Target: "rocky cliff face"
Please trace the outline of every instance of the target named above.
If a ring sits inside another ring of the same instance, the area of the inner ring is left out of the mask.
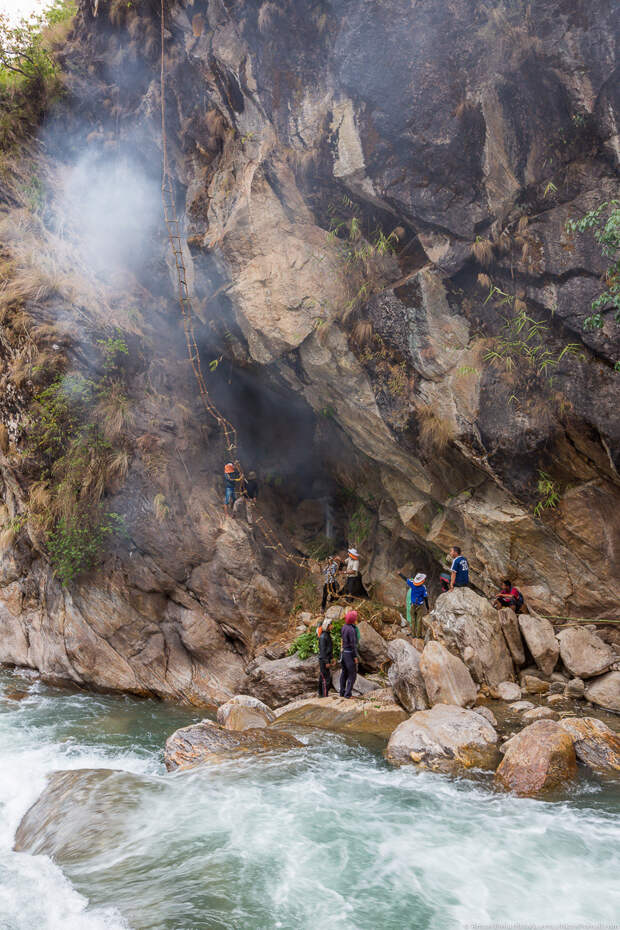
[[[619,146],[616,118],[618,6],[608,1],[525,3],[407,0],[320,2],[201,2],[166,5],[164,30],[168,143],[199,345],[213,399],[238,429],[240,458],[261,472],[270,535],[222,515],[219,472],[227,455],[221,434],[199,404],[180,329],[168,243],[155,206],[161,168],[159,3],[82,3],[64,59],[68,92],[44,124],[45,164],[54,192],[61,176],[82,183],[85,201],[102,189],[95,226],[114,242],[118,223],[133,230],[130,244],[102,266],[65,256],[83,232],[80,204],[65,230],[56,194],[35,219],[8,187],[4,193],[3,245],[10,291],[3,324],[4,399],[0,408],[7,431],[0,460],[7,520],[18,535],[2,556],[0,657],[61,677],[111,687],[212,701],[244,688],[245,668],[257,649],[285,628],[296,570],[281,552],[306,552],[324,531],[356,541],[365,559],[365,581],[387,602],[402,597],[394,569],[414,566],[436,573],[442,553],[457,540],[469,558],[474,584],[486,593],[508,572],[533,606],[557,614],[604,616],[615,612],[619,518],[618,328],[609,312],[601,330],[583,329],[607,266],[592,236],[569,237],[565,223],[616,195]],[[127,335],[131,359],[126,377],[132,420],[125,433],[126,475],[105,487],[110,506],[124,515],[130,539],[111,548],[102,568],[63,588],[52,575],[35,521],[14,521],[28,511],[33,479],[19,454],[38,378],[24,362],[20,381],[14,371],[28,344],[62,354],[62,371],[100,366],[89,347],[106,322]],[[149,206],[127,216],[105,197],[128,162]],[[35,251],[69,263],[63,281],[45,289],[22,283]],[[85,311],[92,306],[107,319],[84,325]],[[44,327],[63,321],[64,332],[46,340]]]

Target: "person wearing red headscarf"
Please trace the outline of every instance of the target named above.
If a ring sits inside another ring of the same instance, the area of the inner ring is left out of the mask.
[[[345,616],[345,623],[342,628],[341,635],[342,640],[341,651],[341,660],[342,668],[339,685],[340,697],[351,698],[354,683],[357,676],[358,658],[357,636],[355,626],[358,620],[357,610],[349,610]]]

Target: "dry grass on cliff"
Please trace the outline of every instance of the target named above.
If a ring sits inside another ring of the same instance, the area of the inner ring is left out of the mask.
[[[418,404],[417,408],[419,437],[421,444],[427,449],[439,452],[446,448],[456,435],[453,423],[446,417],[440,416],[432,405],[426,405]]]
[[[493,259],[493,245],[489,239],[478,236],[472,245],[472,253],[477,262],[486,267],[490,265]]]

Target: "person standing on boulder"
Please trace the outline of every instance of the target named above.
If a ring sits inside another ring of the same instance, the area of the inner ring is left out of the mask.
[[[461,553],[461,548],[457,546],[453,546],[449,554],[452,559],[451,570],[451,576],[450,591],[457,587],[469,587],[469,582],[468,563],[466,558]]]
[[[330,628],[332,622],[329,617],[322,621],[321,632],[319,639],[319,672],[318,693],[319,697],[327,697],[332,683],[331,679],[333,662],[333,643],[329,626]]]
[[[358,657],[358,643],[355,626],[359,617],[356,610],[346,612],[344,625],[342,629],[341,661],[342,667],[339,686],[340,696],[346,698],[351,698],[354,683],[357,677]]]
[[[399,572],[398,574],[406,583],[408,587],[406,599],[406,614],[407,620],[416,638],[421,634],[421,611],[422,603],[426,605],[427,614],[429,611],[428,593],[425,585],[426,575],[422,573],[417,573],[413,579],[407,577]]]

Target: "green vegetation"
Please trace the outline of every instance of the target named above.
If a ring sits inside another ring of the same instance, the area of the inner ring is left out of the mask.
[[[301,660],[308,658],[309,656],[318,654],[319,648],[317,632],[315,628],[313,628],[297,637],[291,645],[288,654],[290,655],[297,654]],[[344,623],[343,619],[332,622],[330,629],[332,636],[334,651],[334,657],[338,659],[340,657],[341,645],[341,633]]]
[[[524,362],[538,376],[546,379],[550,387],[553,385],[553,376],[563,359],[569,356],[583,355],[581,344],[574,343],[568,344],[558,351],[554,351],[547,346],[549,327],[548,323],[536,319],[528,314],[525,303],[521,300],[503,291],[491,283],[488,296],[485,301],[494,300],[501,306],[509,306],[514,314],[504,317],[504,332],[497,340],[495,346],[485,354],[485,359],[490,362],[503,363],[507,370],[522,368]]]
[[[592,303],[593,312],[584,322],[584,330],[602,329],[604,322],[603,313],[607,310],[613,311],[615,322],[620,324],[620,200],[611,200],[600,204],[597,208],[588,212],[579,220],[569,220],[566,224],[567,231],[571,234],[581,234],[592,232],[596,241],[600,246],[602,255],[611,261],[604,277],[604,290]]]
[[[122,517],[105,507],[104,498],[111,485],[125,478],[129,465],[129,453],[125,431],[129,421],[129,406],[125,391],[123,361],[129,350],[118,331],[114,337],[95,341],[101,353],[105,375],[97,380],[75,373],[56,375],[50,384],[34,396],[25,437],[25,449],[37,472],[37,479],[30,490],[30,513],[36,525],[43,529],[51,562],[57,576],[65,585],[95,565],[108,539],[123,528]]]
[[[15,23],[10,20],[8,13],[0,12],[0,150],[14,146],[28,129],[38,122],[46,106],[61,90],[60,73],[54,50],[63,43],[69,31],[76,9],[75,0],[55,0],[51,7],[43,13]]]
[[[534,509],[534,513],[536,517],[540,517],[545,509],[555,509],[560,497],[559,489],[557,485],[545,471],[539,469],[537,485],[537,491],[539,499]]]

